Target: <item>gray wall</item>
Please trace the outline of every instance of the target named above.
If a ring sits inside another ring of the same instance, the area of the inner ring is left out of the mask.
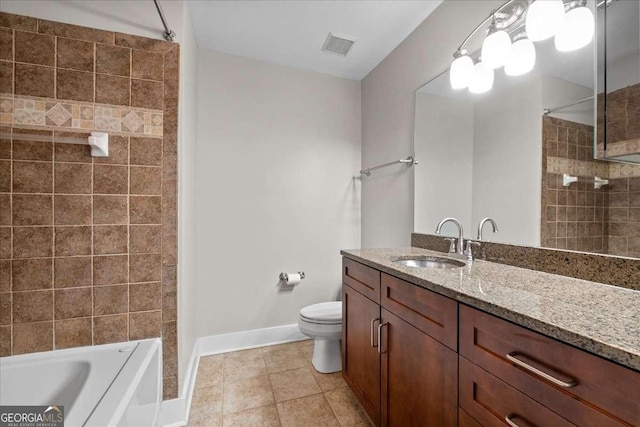
[[[413,153],[414,113],[415,90],[448,68],[454,51],[470,31],[488,15],[491,9],[501,5],[503,1],[463,1],[447,0],[441,5],[406,39],[362,81],[362,166],[367,167],[408,156]],[[374,174],[362,181],[362,247],[388,247],[409,245],[414,222],[414,172],[400,167],[393,167]]]

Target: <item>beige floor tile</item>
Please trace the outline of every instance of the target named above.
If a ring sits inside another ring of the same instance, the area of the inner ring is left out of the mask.
[[[217,386],[209,386],[194,390],[191,405],[191,415],[196,417],[204,414],[213,415],[222,413],[222,402],[223,392],[222,385]]]
[[[348,387],[342,376],[342,371],[334,373],[328,374],[324,374],[319,372],[312,368],[312,372],[316,380],[321,388],[323,392],[334,390],[339,388]]]
[[[196,380],[195,388],[198,389],[206,386],[221,385],[223,378],[223,354],[218,355],[206,356],[200,358]]]
[[[314,345],[313,341],[305,341],[306,344],[302,345],[299,346],[299,350],[303,355],[309,362],[312,360]]]
[[[262,349],[254,349],[224,354],[224,382],[227,383],[237,381],[237,380],[251,378],[266,375],[267,371]]]
[[[268,351],[265,351],[264,358],[268,373],[275,373],[309,366],[307,360],[297,346],[288,345],[290,346],[276,346],[280,348],[273,348]]]
[[[278,414],[275,405],[271,405],[240,412],[224,415],[223,420],[223,427],[279,427],[280,425]]]
[[[263,354],[264,353],[268,353],[276,351],[282,352],[283,351],[297,351],[299,347],[299,346],[298,342],[295,342],[291,343],[279,344],[270,346],[262,347]]]
[[[312,374],[309,367],[302,368],[278,373],[270,374],[269,377],[276,402],[280,402],[320,393],[321,389]]]
[[[324,394],[341,426],[352,426],[368,422],[368,419],[364,411],[360,406],[352,392],[347,388],[335,389]]]
[[[274,403],[274,399],[268,375],[250,378],[242,379],[229,383],[225,382],[224,386],[223,407],[223,413],[227,414],[268,405]]]
[[[340,426],[325,398],[321,393],[316,395],[310,396],[279,403],[277,405],[278,413],[282,427],[327,427]]]
[[[206,414],[201,416],[190,417],[187,427],[223,427],[222,420],[222,415],[218,414],[210,415]]]

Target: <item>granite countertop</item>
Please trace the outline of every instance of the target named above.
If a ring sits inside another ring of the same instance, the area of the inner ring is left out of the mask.
[[[417,285],[559,340],[636,370],[640,370],[640,291],[479,260],[474,261],[461,268],[441,269],[432,269],[405,267],[392,262],[400,257],[427,255],[443,257],[443,253],[412,247],[404,248],[344,250],[340,253],[346,257]]]

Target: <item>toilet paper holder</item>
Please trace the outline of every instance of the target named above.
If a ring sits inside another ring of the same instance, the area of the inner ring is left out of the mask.
[[[279,275],[280,282],[281,281],[287,282],[289,279],[288,273],[284,272],[281,272]],[[300,275],[300,279],[304,279],[305,277],[305,273],[302,271],[301,271],[296,272]]]

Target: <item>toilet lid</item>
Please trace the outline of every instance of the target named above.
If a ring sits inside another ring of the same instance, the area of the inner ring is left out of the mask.
[[[315,304],[301,308],[300,315],[305,318],[311,320],[323,322],[342,322],[342,301],[337,301],[335,302],[327,302]]]

